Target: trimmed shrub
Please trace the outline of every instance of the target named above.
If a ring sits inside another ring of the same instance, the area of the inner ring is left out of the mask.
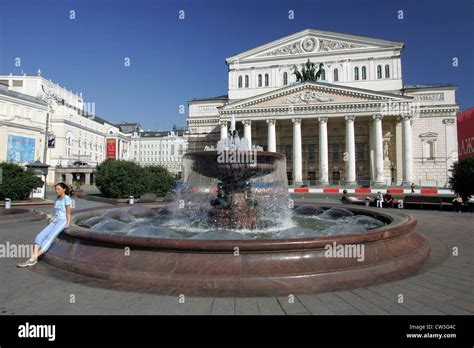
[[[169,171],[165,168],[161,166],[148,166],[144,168],[147,172],[149,177],[147,181],[148,188],[148,192],[156,194],[158,196],[163,196],[167,194],[173,186],[175,181],[173,177]]]
[[[2,172],[2,180],[0,186],[0,200],[4,200],[5,198],[9,198],[13,200],[23,200],[28,198],[33,189],[43,186],[44,182],[37,176],[36,176],[32,170],[25,170],[23,166],[8,162],[2,162],[0,165]]]
[[[96,186],[105,197],[114,198],[125,198],[129,196],[133,196],[138,197],[146,193],[152,193],[162,196],[166,194],[173,184],[174,181],[170,173],[164,167],[142,167],[134,162],[122,160],[108,159],[97,167],[95,178]]]

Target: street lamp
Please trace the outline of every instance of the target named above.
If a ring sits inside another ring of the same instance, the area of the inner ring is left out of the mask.
[[[47,158],[47,154],[49,135],[49,120],[50,114],[54,113],[53,104],[58,103],[61,99],[55,94],[51,91],[45,91],[43,84],[41,87],[43,92],[38,95],[37,98],[42,100],[46,102],[47,104],[46,126],[45,131],[45,137],[43,153],[43,162],[46,166]],[[48,172],[46,168],[45,177],[45,184],[44,197],[46,200],[46,181]]]

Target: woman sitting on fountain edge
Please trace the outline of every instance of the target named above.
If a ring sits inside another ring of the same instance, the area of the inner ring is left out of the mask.
[[[17,265],[19,267],[29,267],[36,264],[39,256],[47,252],[51,245],[58,235],[62,232],[65,227],[69,227],[71,216],[71,204],[72,200],[69,196],[69,188],[65,183],[61,182],[55,185],[55,191],[57,195],[57,198],[55,202],[55,216],[50,220],[50,224],[48,225],[36,236],[33,254],[31,256],[28,260]]]

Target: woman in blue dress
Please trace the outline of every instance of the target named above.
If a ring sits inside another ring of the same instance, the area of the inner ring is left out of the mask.
[[[39,256],[46,253],[58,235],[62,232],[64,228],[69,227],[71,216],[71,204],[72,200],[69,196],[69,187],[63,182],[55,184],[55,191],[57,195],[57,198],[55,202],[55,215],[47,226],[36,236],[33,254],[31,256],[28,260],[17,265],[19,267],[29,267],[36,264]]]

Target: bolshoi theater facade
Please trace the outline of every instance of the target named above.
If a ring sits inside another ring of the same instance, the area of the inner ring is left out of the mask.
[[[213,145],[228,134],[231,117],[236,118],[238,132],[252,144],[259,145],[266,151],[286,154],[288,181],[294,185],[316,185],[375,186],[410,185],[413,181],[416,185],[446,187],[450,167],[457,159],[457,135],[456,116],[459,110],[455,97],[456,87],[451,85],[404,85],[401,60],[404,44],[399,42],[311,29],[307,29],[227,58],[228,74],[228,90],[226,95],[189,101],[189,113],[187,121],[190,134],[188,147],[189,151],[202,150],[207,145]],[[319,78],[302,79],[301,74],[312,65]]]

